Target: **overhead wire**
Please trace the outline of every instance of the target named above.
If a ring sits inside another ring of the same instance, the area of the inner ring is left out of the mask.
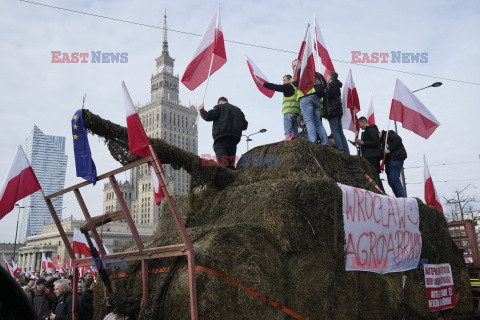
[[[194,36],[203,36],[200,34],[169,28],[165,28],[162,26],[158,26],[129,20],[106,16],[88,12],[71,9],[27,0],[19,0],[19,1],[32,4],[69,12],[86,15],[109,20],[125,23],[146,27],[164,30],[165,29],[168,31],[183,34]],[[388,71],[412,75],[437,79],[465,84],[480,86],[480,83],[442,77],[411,72],[371,65],[370,65],[337,59],[330,59],[337,62],[371,68]],[[226,42],[264,49],[297,55],[297,52],[276,48],[256,44],[226,39],[224,41]]]
[[[472,161],[456,162],[448,163],[434,164],[430,164],[428,165],[429,167],[442,166],[456,165],[463,164],[480,163],[480,161],[476,160],[477,161]],[[422,168],[425,166],[423,165],[419,165],[421,166],[408,167],[404,167],[404,169],[411,169]]]

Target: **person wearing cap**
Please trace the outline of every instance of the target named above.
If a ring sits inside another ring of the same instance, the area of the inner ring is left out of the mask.
[[[30,300],[33,306],[35,312],[38,316],[41,319],[47,316],[51,313],[55,303],[54,296],[49,297],[45,291],[47,281],[43,278],[41,278],[36,281],[35,289],[30,292],[27,296]]]

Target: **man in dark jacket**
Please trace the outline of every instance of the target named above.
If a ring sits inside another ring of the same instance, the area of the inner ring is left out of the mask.
[[[35,289],[31,291],[30,295],[28,296],[33,306],[35,312],[38,316],[41,319],[50,314],[53,308],[55,303],[53,294],[49,297],[45,291],[46,287],[46,283],[47,281],[43,278],[41,278],[36,281]]]
[[[400,176],[402,169],[404,161],[407,157],[407,153],[405,149],[400,136],[393,130],[389,130],[388,133],[388,138],[386,138],[387,132],[383,131],[379,133],[381,144],[382,149],[386,155],[385,160],[385,171],[387,175],[388,184],[389,184],[396,197],[405,197],[404,189],[400,181]],[[385,139],[387,139],[387,147],[385,150]]]
[[[283,78],[283,85],[279,85],[263,81],[257,77],[256,82],[268,89],[283,93],[282,110],[282,114],[284,118],[284,129],[285,139],[291,138],[292,134],[296,137],[298,136],[298,121],[297,119],[301,112],[300,109],[300,103],[297,99],[297,88],[293,84],[293,79],[291,75],[285,75]]]
[[[85,286],[85,290],[80,300],[80,307],[81,313],[80,320],[93,320],[93,315],[94,307],[93,303],[94,299],[94,295],[93,292],[95,284],[93,280],[94,279],[90,279],[86,281]]]
[[[239,108],[228,103],[228,101],[224,96],[218,99],[218,104],[210,111],[205,111],[203,104],[198,107],[201,117],[206,121],[213,121],[212,134],[214,141],[213,147],[217,157],[217,161],[220,165],[225,166],[230,169],[235,169],[235,162],[237,145],[241,139],[242,131],[247,129],[248,125],[243,112]]]
[[[343,151],[347,154],[350,154],[348,144],[343,132],[343,129],[341,120],[343,115],[343,111],[341,97],[341,91],[342,83],[338,79],[338,73],[334,72],[330,72],[327,77],[327,106],[325,109],[325,117],[329,122],[331,131],[334,137],[335,142],[335,146],[338,150]]]
[[[70,284],[69,280],[65,279],[60,279],[55,282],[54,287],[54,292],[57,299],[57,304],[54,312],[50,315],[50,320],[72,320],[72,294],[70,288]]]
[[[368,160],[376,170],[379,183],[379,187],[384,191],[383,185],[380,179],[379,172],[380,174],[380,162],[383,158],[381,149],[380,144],[379,131],[376,125],[368,125],[368,120],[364,117],[359,117],[359,124],[361,129],[364,130],[362,134],[361,139],[356,138],[355,142],[360,145],[362,156]]]

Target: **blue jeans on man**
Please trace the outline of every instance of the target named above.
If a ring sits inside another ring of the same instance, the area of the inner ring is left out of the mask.
[[[335,148],[339,150],[339,151],[343,151],[347,154],[350,155],[349,148],[347,144],[347,141],[344,135],[343,130],[341,119],[342,118],[337,116],[329,119],[328,119],[330,126],[331,131],[335,142]]]
[[[298,120],[297,122],[298,114],[296,113],[285,113],[284,116],[284,127],[285,139],[287,139],[291,137],[293,131],[293,136],[296,137],[298,136]]]
[[[391,160],[385,163],[385,171],[387,175],[387,179],[388,183],[392,189],[392,190],[397,198],[401,197],[405,197],[405,195],[403,187],[400,181],[400,176],[404,161],[405,160]]]
[[[314,94],[307,96],[300,99],[300,106],[305,123],[307,128],[309,141],[316,142],[317,138],[317,132],[320,139],[321,145],[327,145],[328,141],[326,131],[322,124],[320,113],[320,106],[321,108],[320,100],[318,96]]]

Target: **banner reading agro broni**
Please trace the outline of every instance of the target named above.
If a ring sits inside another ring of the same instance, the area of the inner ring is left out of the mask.
[[[342,189],[343,197],[343,213],[346,244],[345,249],[346,254],[345,269],[349,271],[367,271],[381,273],[399,272],[416,268],[421,254],[422,240],[419,228],[419,213],[417,200],[410,198],[395,198],[374,193],[366,190],[340,184],[337,185]]]

